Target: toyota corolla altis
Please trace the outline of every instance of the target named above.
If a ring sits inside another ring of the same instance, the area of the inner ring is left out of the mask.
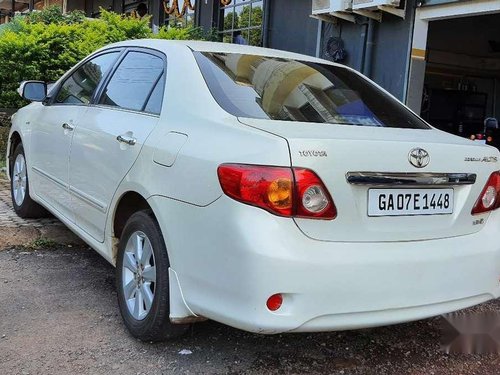
[[[26,81],[20,86],[20,94],[33,103],[19,110],[13,118],[8,154],[14,208],[20,217],[34,217],[50,211],[116,267],[118,301],[125,324],[134,336],[144,340],[161,340],[183,333],[191,323],[209,318],[248,331],[263,333],[330,331],[383,325],[425,318],[471,306],[500,296],[500,176],[497,149],[435,130],[381,88],[350,68],[307,56],[266,49],[215,43],[144,40],[113,44],[94,53],[68,72],[48,90],[44,82]]]

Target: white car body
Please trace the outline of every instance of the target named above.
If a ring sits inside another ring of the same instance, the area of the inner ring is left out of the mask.
[[[118,43],[105,48],[144,47],[165,55],[167,63],[166,89],[160,116],[98,105],[55,106],[33,103],[23,108],[14,116],[10,140],[20,139],[24,146],[30,181],[30,197],[46,208],[111,263],[115,265],[119,206],[123,198],[142,197],[152,210],[160,226],[170,258],[170,319],[181,322],[204,317],[249,331],[263,333],[327,331],[385,325],[425,318],[475,305],[500,296],[500,210],[477,215],[470,214],[491,173],[500,169],[497,149],[431,129],[423,130],[366,126],[329,126],[235,117],[222,109],[212,95],[193,55],[193,51],[250,54],[335,65],[330,62],[297,54],[251,47],[216,43],[140,40]],[[240,203],[224,194],[217,176],[217,168],[225,163],[308,168],[315,171],[325,184],[336,206],[338,214],[335,220],[281,217],[256,207]],[[444,173],[468,173],[478,175],[474,184],[446,186],[454,191],[453,214],[368,217],[368,190],[374,186],[346,182],[346,174],[368,172],[437,174]],[[430,164],[419,170],[408,162],[408,153],[414,148],[424,148],[430,156]],[[283,305],[278,311],[270,311],[266,306],[267,298],[277,293],[283,294]],[[116,142],[116,136],[131,134],[137,141],[134,146]],[[70,130],[60,127],[64,122],[71,126]]]

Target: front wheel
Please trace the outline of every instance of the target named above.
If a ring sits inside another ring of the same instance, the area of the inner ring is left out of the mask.
[[[13,162],[10,169],[11,171],[11,196],[14,209],[18,216],[24,218],[36,218],[46,216],[47,212],[44,208],[31,199],[29,192],[30,192],[29,180],[28,176],[26,160],[23,145],[19,144],[15,149],[13,155]]]
[[[178,336],[186,332],[188,325],[175,325],[171,323],[169,317],[170,309],[168,269],[169,263],[166,247],[158,224],[150,210],[138,212],[131,216],[127,222],[120,239],[116,271],[116,278],[120,311],[126,326],[134,337],[144,341],[161,341]]]

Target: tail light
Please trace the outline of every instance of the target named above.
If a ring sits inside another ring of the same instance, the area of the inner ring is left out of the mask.
[[[474,215],[494,210],[500,206],[500,172],[497,171],[491,174],[476,203],[471,213]]]
[[[235,164],[224,164],[218,167],[218,175],[221,186],[225,194],[238,201],[264,209],[279,216],[325,219],[331,220],[335,218],[337,213],[332,198],[320,178],[311,170],[300,168],[275,167]]]

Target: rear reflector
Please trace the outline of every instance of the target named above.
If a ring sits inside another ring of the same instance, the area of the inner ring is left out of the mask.
[[[270,311],[276,311],[281,307],[283,302],[283,298],[281,294],[275,294],[268,298],[266,305],[267,307]]]
[[[218,175],[221,186],[225,194],[238,201],[261,208],[278,215],[288,217],[296,217],[326,219],[332,220],[336,217],[336,208],[328,191],[318,176],[311,170],[300,168],[277,167],[235,164],[224,164],[218,167]]]
[[[479,214],[494,210],[500,206],[500,172],[497,171],[491,174],[476,203],[471,213],[473,215]]]

